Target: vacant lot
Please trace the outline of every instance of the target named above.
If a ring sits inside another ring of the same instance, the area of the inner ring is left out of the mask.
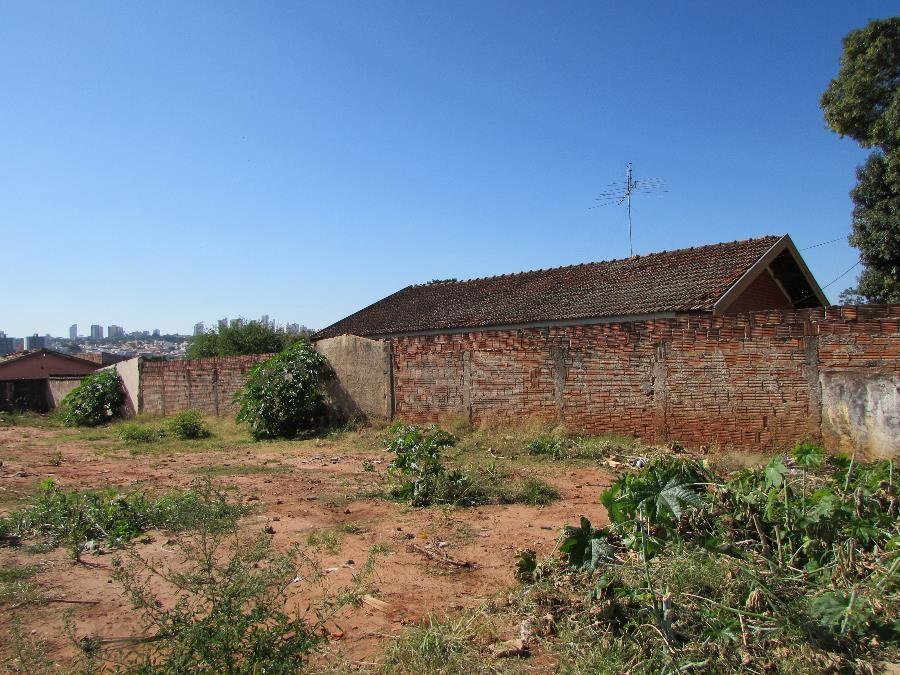
[[[179,441],[170,420],[145,418],[94,429],[68,429],[39,416],[0,417],[0,521],[0,668],[8,672],[108,672],[154,653],[170,660],[148,672],[187,672],[204,663],[213,672],[228,670],[218,658],[254,647],[254,661],[277,665],[266,672],[430,672],[882,672],[898,659],[897,621],[900,616],[900,533],[894,463],[826,455],[820,447],[805,443],[772,458],[708,450],[701,458],[678,447],[651,448],[625,437],[575,438],[541,425],[473,429],[451,419],[440,429],[372,427],[332,432],[304,440],[251,443],[245,430],[226,420],[207,420],[211,435]],[[207,543],[219,536],[241,543],[204,559]],[[170,661],[212,646],[213,650],[186,668]],[[248,638],[247,627],[262,626],[261,639]],[[281,578],[273,595],[264,580]],[[181,606],[184,596],[207,603]]]
[[[584,515],[601,524],[605,516],[597,498],[610,473],[602,458],[640,452],[628,439],[595,439],[563,460],[528,454],[524,444],[543,430],[463,432],[461,442],[446,455],[490,485],[516,485],[529,478],[541,478],[558,490],[560,498],[547,505],[509,504],[468,507],[438,506],[415,508],[382,498],[390,454],[383,447],[388,430],[369,428],[300,441],[253,443],[242,429],[225,420],[212,420],[212,437],[193,441],[160,440],[132,443],[120,441],[121,425],[92,429],[65,429],[41,417],[21,416],[0,427],[0,512],[9,512],[32,500],[42,480],[52,479],[65,491],[114,487],[126,492],[139,489],[154,493],[188,486],[203,476],[232,489],[234,497],[250,508],[239,524],[245,530],[274,530],[274,544],[281,550],[297,544],[325,570],[325,586],[345,590],[359,575],[365,602],[351,603],[328,621],[329,641],[321,664],[341,669],[367,667],[381,659],[387,640],[430,615],[444,617],[464,608],[477,608],[501,595],[512,583],[517,548],[530,547],[545,555],[555,546],[561,525]],[[36,644],[53,664],[69,665],[76,650],[63,628],[70,613],[75,639],[93,635],[106,641],[142,635],[140,619],[111,577],[113,551],[86,552],[77,564],[63,545],[49,550],[25,543],[21,546],[0,548],[0,566],[20,571],[16,589],[7,588],[0,632],[10,636],[14,619],[21,624],[17,647],[11,639],[0,640],[0,658],[14,669],[14,652]],[[143,556],[177,564],[170,535],[152,530],[129,546]],[[299,580],[291,590],[291,602],[303,609],[323,591]],[[358,574],[374,550],[375,567],[370,575]]]

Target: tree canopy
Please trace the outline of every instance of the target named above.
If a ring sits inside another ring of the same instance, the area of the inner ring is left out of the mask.
[[[229,325],[212,329],[193,338],[186,351],[187,358],[197,358],[251,354],[277,353],[294,343],[305,338],[305,333],[290,333],[282,328],[275,328],[267,324],[256,321],[235,320]]]
[[[859,249],[864,267],[855,289],[848,289],[844,294],[871,302],[900,302],[900,144],[900,17],[871,21],[866,27],[852,31],[844,40],[840,69],[820,99],[827,125],[841,136],[850,137],[862,146],[873,150],[865,164],[857,168],[857,186],[850,192],[854,205],[850,243]]]

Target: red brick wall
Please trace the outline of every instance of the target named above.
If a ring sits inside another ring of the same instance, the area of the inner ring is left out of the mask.
[[[773,308],[790,307],[791,301],[781,289],[768,271],[763,270],[727,309],[727,313],[744,313],[767,310]]]
[[[399,338],[393,342],[396,416],[418,422],[435,422],[448,413],[465,413],[476,423],[491,418],[510,421],[530,417],[561,421],[575,433],[613,432],[633,434],[654,442],[675,439],[688,443],[759,448],[780,448],[800,440],[820,438],[820,371],[846,368],[864,372],[897,373],[900,369],[900,305],[788,311],[569,327],[544,328]]]
[[[234,394],[243,386],[253,366],[272,355],[246,355],[244,356],[218,357],[191,360],[145,361],[141,363],[140,390],[141,411],[155,414],[168,415],[184,410],[193,409],[212,415],[230,415],[237,412],[232,402]]]

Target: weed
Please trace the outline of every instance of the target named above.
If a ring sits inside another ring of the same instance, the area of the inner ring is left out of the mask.
[[[233,531],[201,530],[192,537],[179,540],[177,547],[185,563],[178,571],[162,569],[156,561],[143,559],[132,552],[127,558],[114,560],[114,579],[123,586],[125,594],[142,614],[150,635],[140,640],[149,650],[126,665],[136,672],[297,673],[306,663],[310,653],[318,648],[323,640],[315,629],[300,613],[290,614],[283,609],[287,601],[287,588],[300,575],[296,548],[283,553],[275,552],[269,535],[261,534],[255,538],[241,537]],[[161,582],[178,588],[178,599],[172,606],[163,605],[151,589],[151,582]]]
[[[63,456],[61,452],[57,450],[52,453],[51,454],[48,460],[48,462],[51,466],[58,467],[62,465]]]
[[[518,489],[518,493],[512,501],[534,506],[545,505],[549,504],[559,498],[559,492],[552,486],[543,480],[531,477],[524,480]]]
[[[195,410],[186,410],[175,415],[167,424],[167,430],[173,437],[185,440],[199,439],[208,437],[212,434],[199,412]]]
[[[11,565],[0,570],[0,602],[16,607],[28,604],[38,603],[44,600],[43,592],[29,580],[38,572],[39,567],[32,565]]]
[[[228,526],[244,513],[244,507],[229,500],[227,495],[207,480],[195,482],[189,491],[174,491],[155,497],[142,492],[121,493],[113,489],[83,492],[62,490],[51,478],[43,481],[37,496],[32,504],[0,518],[0,538],[11,541],[21,538],[42,537],[52,546],[66,541],[75,560],[85,549],[97,549],[97,542],[104,541],[109,546],[118,547],[150,528],[156,527],[175,531],[203,526]]]
[[[900,536],[890,462],[862,464],[840,457],[826,459],[820,447],[800,445],[789,458],[776,457],[763,468],[740,471],[726,478],[692,461],[663,457],[641,470],[620,476],[601,496],[612,524],[596,530],[587,519],[565,530],[559,549],[566,559],[563,569],[552,559],[541,565],[520,557],[521,578],[563,598],[588,597],[589,601],[572,604],[562,624],[573,629],[558,636],[568,667],[627,669],[638,660],[644,669],[672,672],[692,667],[715,671],[776,668],[803,671],[863,669],[866,656],[897,655],[898,641],[894,626],[900,614],[894,548]],[[598,652],[584,640],[601,639],[605,648]]]
[[[126,423],[119,426],[119,438],[124,442],[129,444],[140,443],[151,443],[160,439],[163,435],[161,431],[150,426],[136,423]]]
[[[533,440],[525,446],[525,450],[532,455],[548,456],[554,459],[563,459],[566,454],[566,450],[571,447],[572,443],[569,439],[553,436],[542,436]]]
[[[342,540],[341,533],[335,530],[319,530],[311,533],[307,538],[307,544],[312,547],[323,550],[325,553],[333,555],[338,553],[341,548]]]
[[[338,529],[342,532],[346,534],[357,535],[364,533],[365,529],[361,526],[355,523],[348,523],[341,525]]]
[[[548,504],[559,496],[556,490],[546,483],[537,479],[527,479],[520,486],[509,480],[509,476],[494,466],[483,467],[479,470],[467,472],[460,469],[447,469],[443,463],[442,449],[453,446],[455,439],[449,433],[436,427],[421,427],[396,425],[390,429],[395,435],[388,447],[396,453],[396,458],[389,466],[388,473],[396,482],[388,493],[390,497],[418,507],[442,504],[473,506],[484,504],[523,503],[537,505]]]
[[[12,622],[10,633],[13,658],[4,664],[6,673],[21,673],[31,675],[39,675],[56,672],[53,662],[48,656],[48,647],[45,641],[39,637],[27,634],[23,629],[19,619],[15,618]]]
[[[498,666],[486,664],[480,653],[480,645],[492,643],[497,636],[495,628],[481,612],[470,612],[452,618],[440,620],[430,616],[424,624],[391,641],[387,648],[381,672],[402,675],[417,675],[423,673],[468,674],[502,672]]]

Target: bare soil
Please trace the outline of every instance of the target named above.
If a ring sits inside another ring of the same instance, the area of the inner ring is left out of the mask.
[[[385,606],[358,605],[345,608],[329,626],[330,638],[323,666],[365,669],[379,660],[386,640],[431,614],[440,616],[499,597],[512,583],[517,548],[534,548],[543,556],[554,548],[562,524],[575,523],[582,514],[601,525],[606,519],[597,497],[610,476],[598,463],[567,463],[496,458],[495,450],[485,448],[485,458],[518,475],[543,477],[560,491],[562,498],[548,506],[503,505],[472,508],[438,507],[415,509],[378,498],[365,498],[383,483],[390,455],[379,447],[377,432],[350,433],[320,440],[258,444],[230,438],[204,443],[201,451],[184,451],[178,448],[136,454],[109,434],[18,426],[0,427],[0,512],[9,511],[33,494],[39,481],[51,477],[66,489],[91,489],[109,486],[157,491],[187,486],[202,472],[210,473],[220,482],[234,486],[255,509],[240,525],[250,531],[272,527],[277,548],[298,544],[317,557],[336,586],[349,584],[376,543],[390,550],[379,557],[368,591]],[[65,549],[33,554],[22,548],[0,548],[0,566],[35,565],[40,568],[33,580],[53,602],[4,607],[0,621],[0,662],[9,662],[12,647],[9,633],[15,616],[28,634],[46,640],[49,657],[65,668],[74,652],[64,633],[64,615],[70,610],[77,634],[112,638],[143,635],[140,619],[111,577],[111,554],[85,555],[86,564],[74,564]],[[140,554],[177,564],[168,534],[153,531],[132,545]],[[357,526],[337,533],[339,551],[311,550],[307,540],[317,531],[332,531],[347,525]],[[291,602],[305,608],[314,591],[301,581],[292,590]],[[422,553],[423,548],[472,564],[468,568],[442,563]],[[63,457],[59,467],[50,463],[56,452]]]

